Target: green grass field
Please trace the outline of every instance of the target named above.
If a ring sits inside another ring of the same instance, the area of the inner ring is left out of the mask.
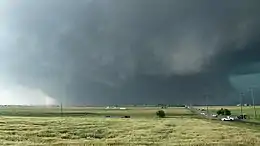
[[[109,115],[112,116],[124,116],[129,115],[133,117],[155,117],[155,112],[161,108],[151,107],[129,107],[125,110],[113,109],[105,109],[105,107],[67,107],[62,110],[63,116],[78,116],[97,117]],[[59,107],[2,107],[4,108],[0,108],[0,116],[15,116],[46,117],[57,117],[61,116],[61,111]],[[187,110],[184,110],[184,108],[167,108],[166,113],[169,117],[174,116],[187,116],[192,114]]]
[[[107,110],[102,107],[97,108],[93,107],[84,108],[82,107],[64,108],[63,118],[61,117],[59,108],[27,107],[2,107],[0,110],[1,115],[0,122],[0,145],[21,145],[25,146],[30,145],[71,145],[75,146],[80,145],[135,145],[153,145],[164,146],[181,145],[185,146],[194,145],[217,145],[221,146],[228,145],[243,145],[247,146],[256,145],[260,145],[260,128],[246,125],[227,122],[213,121],[202,119],[193,114],[188,110],[184,108],[171,108],[165,109],[167,117],[162,119],[155,117],[155,113],[159,108],[153,108],[135,107],[124,110],[111,109]],[[118,117],[130,114],[131,118],[127,119]],[[111,118],[105,118],[106,115],[115,116]]]

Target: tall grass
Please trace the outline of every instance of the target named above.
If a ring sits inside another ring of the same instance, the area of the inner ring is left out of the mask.
[[[40,117],[2,117],[0,120],[0,145],[82,145],[171,145],[221,145],[219,146],[228,145],[245,145],[249,146],[254,145],[260,145],[260,135],[259,131],[227,124],[222,124],[219,122],[211,122],[206,120],[186,117],[180,117],[160,119],[156,118],[133,118],[129,119],[94,117],[89,118],[87,117],[66,117],[62,118],[58,117],[50,117],[46,118]]]

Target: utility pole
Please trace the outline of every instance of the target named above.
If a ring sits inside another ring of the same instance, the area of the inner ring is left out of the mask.
[[[252,102],[254,110],[254,117],[256,118],[257,113],[256,115],[255,101],[254,96],[253,88],[248,89],[250,90],[251,94]]]
[[[243,104],[243,98],[244,94],[245,93],[241,92],[240,97],[240,112],[242,116],[243,114],[243,108],[242,110]]]
[[[62,118],[63,116],[63,106],[61,101],[60,108],[60,112]]]
[[[208,95],[206,95],[206,104],[207,116],[209,119],[209,115],[208,104]]]

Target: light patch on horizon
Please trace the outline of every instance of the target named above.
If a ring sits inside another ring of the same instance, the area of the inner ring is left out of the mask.
[[[33,89],[21,86],[7,86],[3,87],[4,86],[0,87],[0,105],[52,105],[56,104],[56,100],[51,97],[45,94],[45,93],[38,89]]]

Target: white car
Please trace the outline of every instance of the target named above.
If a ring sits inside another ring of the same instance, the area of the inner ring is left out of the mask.
[[[213,114],[212,115],[213,117],[217,117],[219,115]]]
[[[227,118],[221,118],[221,121],[234,121],[234,118],[229,116],[225,117]]]

